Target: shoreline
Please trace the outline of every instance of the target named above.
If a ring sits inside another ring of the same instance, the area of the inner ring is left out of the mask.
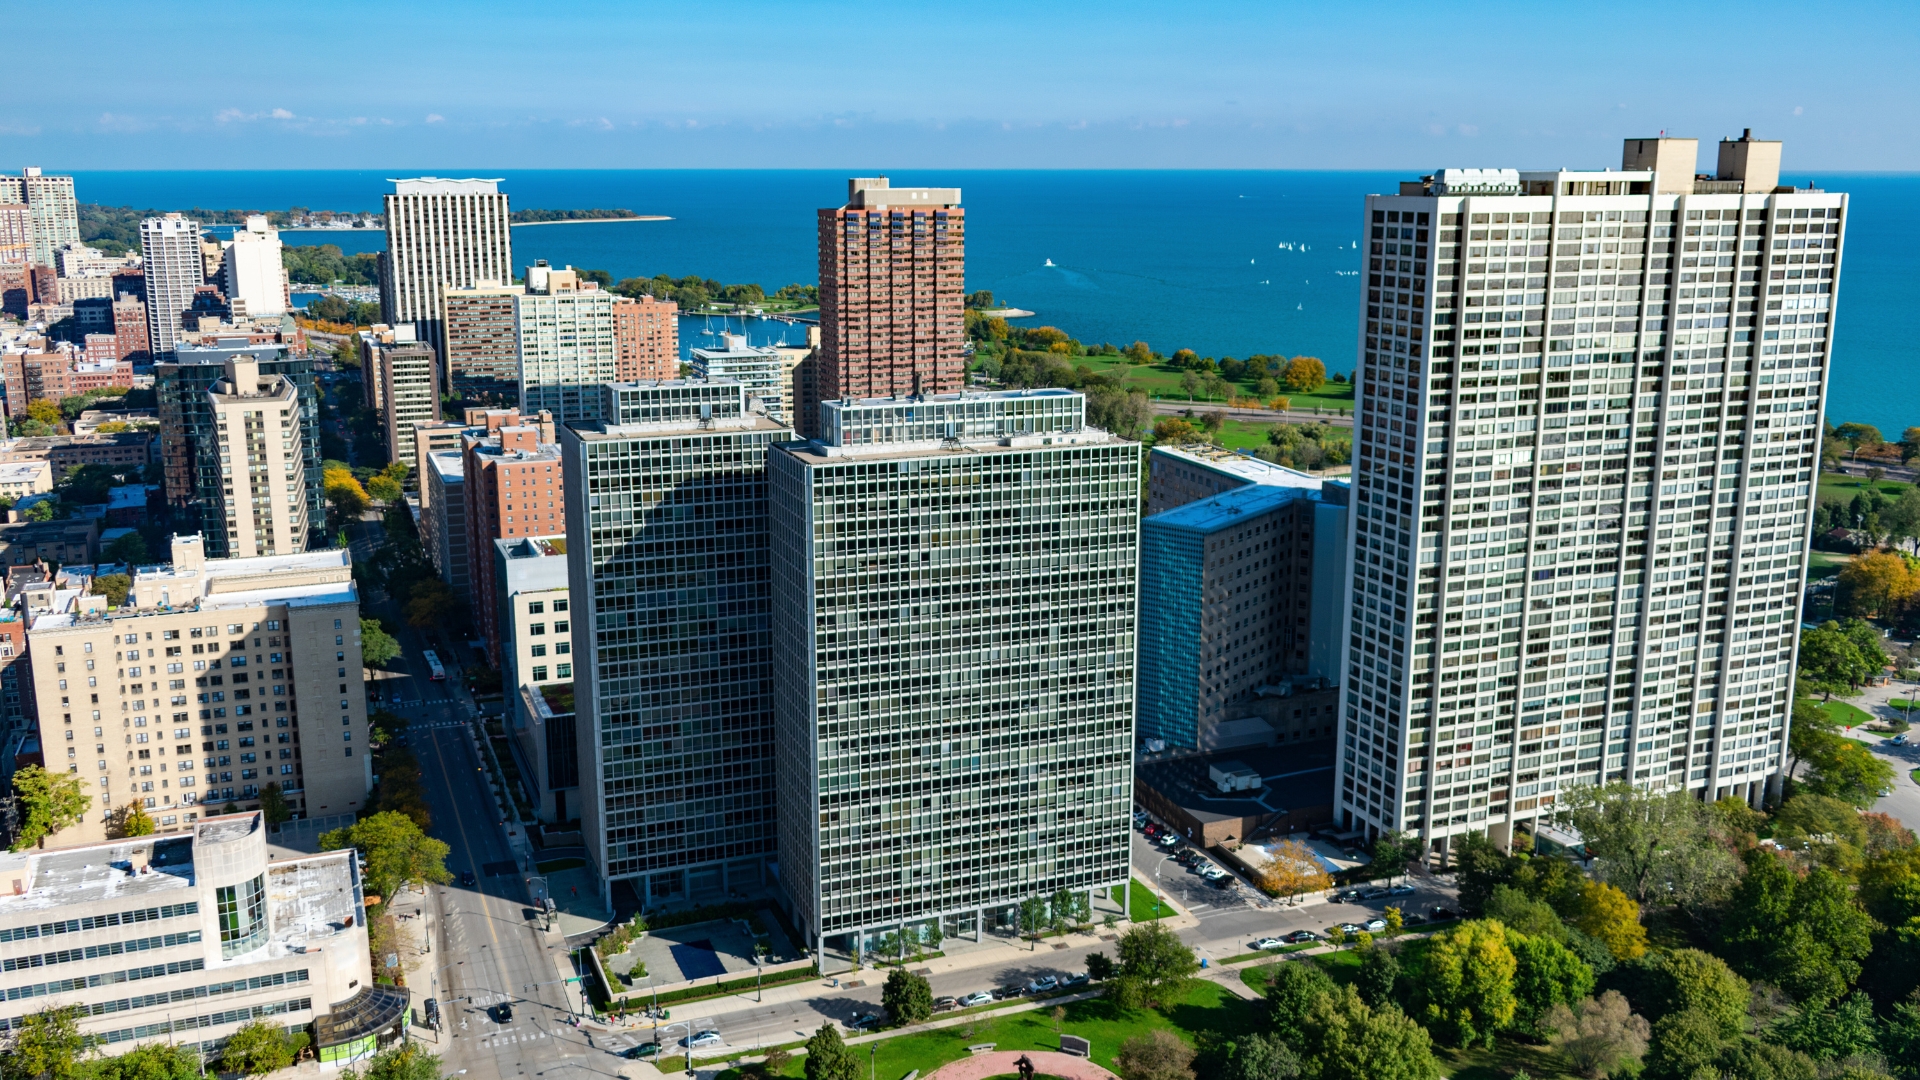
[[[548,221],[509,223],[512,228],[552,225],[563,225],[618,222],[641,222],[674,220],[671,216],[661,215],[637,215],[628,217],[590,218],[567,219]]]

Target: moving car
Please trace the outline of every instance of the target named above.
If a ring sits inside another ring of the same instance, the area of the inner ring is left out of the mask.
[[[1253,944],[1253,948],[1257,950],[1273,950],[1283,948],[1286,943],[1283,939],[1268,937],[1257,940]]]
[[[662,1046],[657,1042],[647,1042],[625,1050],[622,1056],[629,1059],[640,1059],[655,1056],[660,1052]]]
[[[877,1013],[867,1012],[855,1016],[846,1026],[851,1030],[864,1030],[875,1026],[881,1018]]]
[[[694,1049],[720,1046],[724,1045],[724,1041],[719,1032],[711,1030],[705,1030],[697,1033],[689,1038],[683,1040],[684,1046]]]
[[[990,1004],[995,1000],[995,995],[989,992],[983,991],[971,994],[961,998],[959,1002],[961,1007],[975,1007]]]
[[[1311,942],[1319,940],[1319,935],[1309,930],[1298,930],[1286,935],[1284,939],[1287,943],[1296,944]]]
[[[489,1013],[496,1023],[505,1024],[513,1021],[513,1012],[511,1004],[502,1002],[490,1008]]]
[[[472,887],[477,884],[477,879],[475,874],[471,871],[462,871],[460,878],[460,882],[463,886]]]
[[[932,1008],[935,1013],[954,1010],[960,1006],[957,998],[950,996],[945,996],[935,999]]]
[[[1058,979],[1052,976],[1045,976],[1028,983],[1025,988],[1027,995],[1045,993],[1058,988],[1059,984]]]

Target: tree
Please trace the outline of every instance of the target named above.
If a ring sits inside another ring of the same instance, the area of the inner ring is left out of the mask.
[[[94,578],[89,592],[93,595],[105,597],[110,608],[117,608],[124,605],[131,588],[131,579],[128,574],[115,573],[104,575]]]
[[[1300,1046],[1307,1016],[1321,998],[1336,992],[1336,986],[1324,969],[1313,963],[1289,962],[1270,966],[1264,1001],[1266,1023],[1270,1033],[1291,1045]]]
[[[290,1036],[283,1027],[259,1019],[243,1025],[230,1036],[221,1053],[222,1071],[251,1076],[266,1074],[290,1066],[307,1040],[307,1035]]]
[[[1392,1006],[1376,1010],[1367,1005],[1350,985],[1318,999],[1305,1019],[1298,1048],[1304,1064],[1303,1075],[1312,1080],[1438,1080],[1440,1074],[1426,1030]]]
[[[1038,897],[1027,897],[1019,904],[1017,913],[1021,931],[1036,943],[1047,924],[1047,906],[1045,901]]]
[[[1181,376],[1180,385],[1187,394],[1191,402],[1203,387],[1201,377],[1196,372],[1188,370]]]
[[[372,477],[365,486],[366,493],[373,500],[386,506],[399,502],[404,496],[400,483],[389,476],[383,474]]]
[[[1615,960],[1624,960],[1643,956],[1647,950],[1646,930],[1639,920],[1639,906],[1619,888],[1600,882],[1582,881],[1570,904],[1569,921],[1582,933],[1600,942]]]
[[[1363,950],[1359,971],[1353,983],[1362,998],[1368,1005],[1378,1008],[1394,1001],[1395,984],[1400,974],[1401,967],[1393,951],[1384,947],[1373,947]]]
[[[1232,1046],[1221,1080],[1292,1080],[1300,1075],[1302,1066],[1298,1057],[1288,1045],[1278,1037],[1256,1033],[1237,1040]]]
[[[1372,867],[1377,871],[1384,871],[1389,881],[1405,872],[1406,866],[1419,857],[1424,846],[1420,839],[1397,830],[1390,830],[1375,840],[1372,853]]]
[[[1293,899],[1305,892],[1313,892],[1328,888],[1332,882],[1329,875],[1312,851],[1302,841],[1289,839],[1281,843],[1270,852],[1268,861],[1261,870],[1257,883],[1262,889],[1273,895]]]
[[[1516,936],[1511,946],[1516,962],[1513,989],[1516,1021],[1522,1028],[1539,1033],[1552,1029],[1544,1022],[1554,1007],[1567,1007],[1590,995],[1595,985],[1595,974],[1592,968],[1559,941],[1547,936]]]
[[[1697,1010],[1682,1010],[1663,1017],[1653,1025],[1644,1075],[1651,1080],[1685,1080],[1718,1075],[1711,1065],[1720,1055],[1724,1042],[1730,1037],[1712,1017]]]
[[[1124,354],[1133,365],[1141,365],[1150,363],[1153,358],[1152,350],[1146,342],[1137,340],[1124,350]]]
[[[858,1063],[843,1041],[836,1026],[828,1023],[823,1025],[805,1043],[806,1055],[803,1066],[805,1080],[858,1080]]]
[[[107,561],[135,566],[146,564],[150,561],[151,555],[145,539],[137,532],[129,532],[117,538],[105,548],[102,554]]]
[[[361,618],[361,648],[363,666],[379,667],[399,656],[401,651],[399,644],[392,636],[386,633],[377,619]]]
[[[61,424],[64,419],[56,403],[45,399],[40,399],[28,403],[26,414],[29,418],[56,428]]]
[[[151,835],[157,830],[156,824],[142,804],[136,801],[122,806],[116,816],[116,831],[121,839]]]
[[[47,836],[78,823],[93,803],[77,775],[49,772],[41,766],[32,764],[19,768],[13,775],[13,787],[22,807],[22,822],[10,850],[19,851],[36,846]]]
[[[441,1080],[441,1061],[440,1056],[430,1053],[419,1043],[407,1043],[377,1054],[367,1062],[364,1071],[349,1069],[342,1073],[343,1080]]]
[[[1830,623],[1802,632],[1798,669],[1806,688],[1823,692],[1829,699],[1836,690],[1844,693],[1857,686],[1872,674],[1873,670],[1848,637],[1839,631],[1838,624]],[[1800,711],[1796,705],[1796,720]]]
[[[1580,786],[1564,797],[1557,819],[1578,831],[1588,852],[1599,859],[1603,878],[1643,904],[1654,898],[1689,904],[1712,894],[1734,878],[1736,862],[1712,831],[1713,819],[1707,809],[1684,788],[1658,793],[1618,781],[1603,786]]]
[[[200,1080],[200,1054],[186,1046],[163,1043],[146,1043],[119,1055],[98,1059],[92,1062],[93,1080]]]
[[[1872,806],[1882,791],[1890,788],[1895,777],[1892,766],[1855,739],[1831,735],[1828,739],[1813,741],[1804,747],[1801,756],[1809,768],[1802,781],[1808,791],[1848,803],[1861,809]]]
[[[457,595],[439,577],[425,577],[416,582],[411,589],[406,607],[408,624],[418,629],[427,629],[456,622],[463,606]]]
[[[896,1025],[919,1023],[931,1017],[933,1000],[928,980],[903,968],[895,968],[889,975],[883,988],[882,1003],[889,1016]]]
[[[389,903],[402,885],[419,889],[430,883],[447,883],[453,879],[443,864],[450,848],[445,842],[426,836],[417,823],[404,814],[383,810],[348,827],[327,832],[319,838],[322,851],[354,847],[365,857],[367,888]]]
[[[1696,949],[1677,949],[1660,954],[1654,966],[1655,984],[1649,988],[1650,1001],[1641,1003],[1644,1011],[1662,1018],[1675,1013],[1689,1012],[1708,1017],[1724,1037],[1731,1037],[1743,1030],[1749,999],[1750,985],[1718,957]]]
[[[79,1007],[69,1006],[64,1008],[49,1008],[22,1017],[0,1048],[0,1080],[81,1080],[88,1071],[81,1059],[91,1042],[78,1028]]]
[[[1125,1039],[1114,1059],[1117,1072],[1127,1080],[1194,1080],[1193,1065],[1195,1051],[1172,1032],[1164,1029],[1154,1029],[1142,1035]]]
[[[1517,963],[1503,925],[1490,920],[1472,920],[1432,939],[1425,961],[1423,988],[1429,1024],[1447,1032],[1459,1047],[1480,1043],[1490,1047],[1497,1033],[1511,1024],[1515,1014],[1514,979]]]
[[[1107,387],[1088,387],[1083,391],[1087,396],[1086,414],[1088,423],[1124,438],[1135,439],[1146,426],[1150,415],[1148,398],[1144,391]]]
[[[1134,925],[1120,937],[1116,948],[1119,969],[1114,995],[1123,1007],[1134,1008],[1157,1005],[1179,995],[1198,967],[1193,951],[1159,921]]]
[[[267,823],[271,826],[276,826],[292,819],[291,810],[278,782],[269,782],[260,789],[260,808]]]
[[[1542,936],[1559,940],[1565,938],[1565,928],[1559,916],[1548,902],[1530,896],[1520,890],[1509,885],[1495,885],[1483,911],[1484,917],[1499,921],[1512,931],[1530,937]]]
[[[1289,361],[1280,373],[1280,382],[1287,390],[1295,392],[1310,392],[1317,389],[1326,382],[1327,374],[1324,363],[1316,358],[1304,356],[1296,356]]]
[[[1117,970],[1113,961],[1102,952],[1096,952],[1086,957],[1086,962],[1089,978],[1093,981],[1105,981],[1112,978]]]
[[[1816,793],[1800,792],[1787,801],[1775,815],[1774,838],[1779,847],[1802,856],[1812,863],[1849,872],[1857,868],[1865,856],[1868,828],[1866,822],[1853,806],[1839,799]]]
[[[1608,990],[1597,999],[1587,998],[1570,1008],[1564,1004],[1555,1005],[1545,1021],[1550,1043],[1571,1071],[1594,1080],[1613,1075],[1631,1073],[1645,1053],[1650,1029],[1645,1018],[1632,1013],[1626,998],[1616,991]]]
[[[1829,1060],[1859,1053],[1872,1053],[1877,1046],[1880,1026],[1875,1017],[1872,999],[1864,993],[1856,992],[1836,1003],[1824,1000],[1811,1001],[1800,1006],[1794,1013],[1768,1033],[1770,1038],[1784,1046],[1804,1053],[1817,1060]]]

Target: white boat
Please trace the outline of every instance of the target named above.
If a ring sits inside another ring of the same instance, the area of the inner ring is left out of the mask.
[[[1056,264],[1049,258],[1047,258],[1044,263],[1044,267],[1054,267]]]

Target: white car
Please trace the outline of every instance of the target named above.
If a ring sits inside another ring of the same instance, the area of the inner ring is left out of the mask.
[[[960,1007],[973,1007],[992,1004],[994,1000],[992,993],[987,991],[981,991],[960,998],[959,1003]]]
[[[1285,947],[1285,942],[1277,938],[1268,937],[1259,940],[1253,943],[1253,948],[1257,950],[1277,950]]]
[[[1210,880],[1216,880],[1228,876],[1226,871],[1213,864],[1207,864],[1199,871],[1202,876]]]
[[[1176,833],[1168,832],[1161,835],[1155,842],[1164,848],[1170,848],[1180,845],[1181,839]]]
[[[725,1041],[717,1031],[708,1030],[697,1033],[683,1042],[686,1047],[694,1049],[723,1046]]]

